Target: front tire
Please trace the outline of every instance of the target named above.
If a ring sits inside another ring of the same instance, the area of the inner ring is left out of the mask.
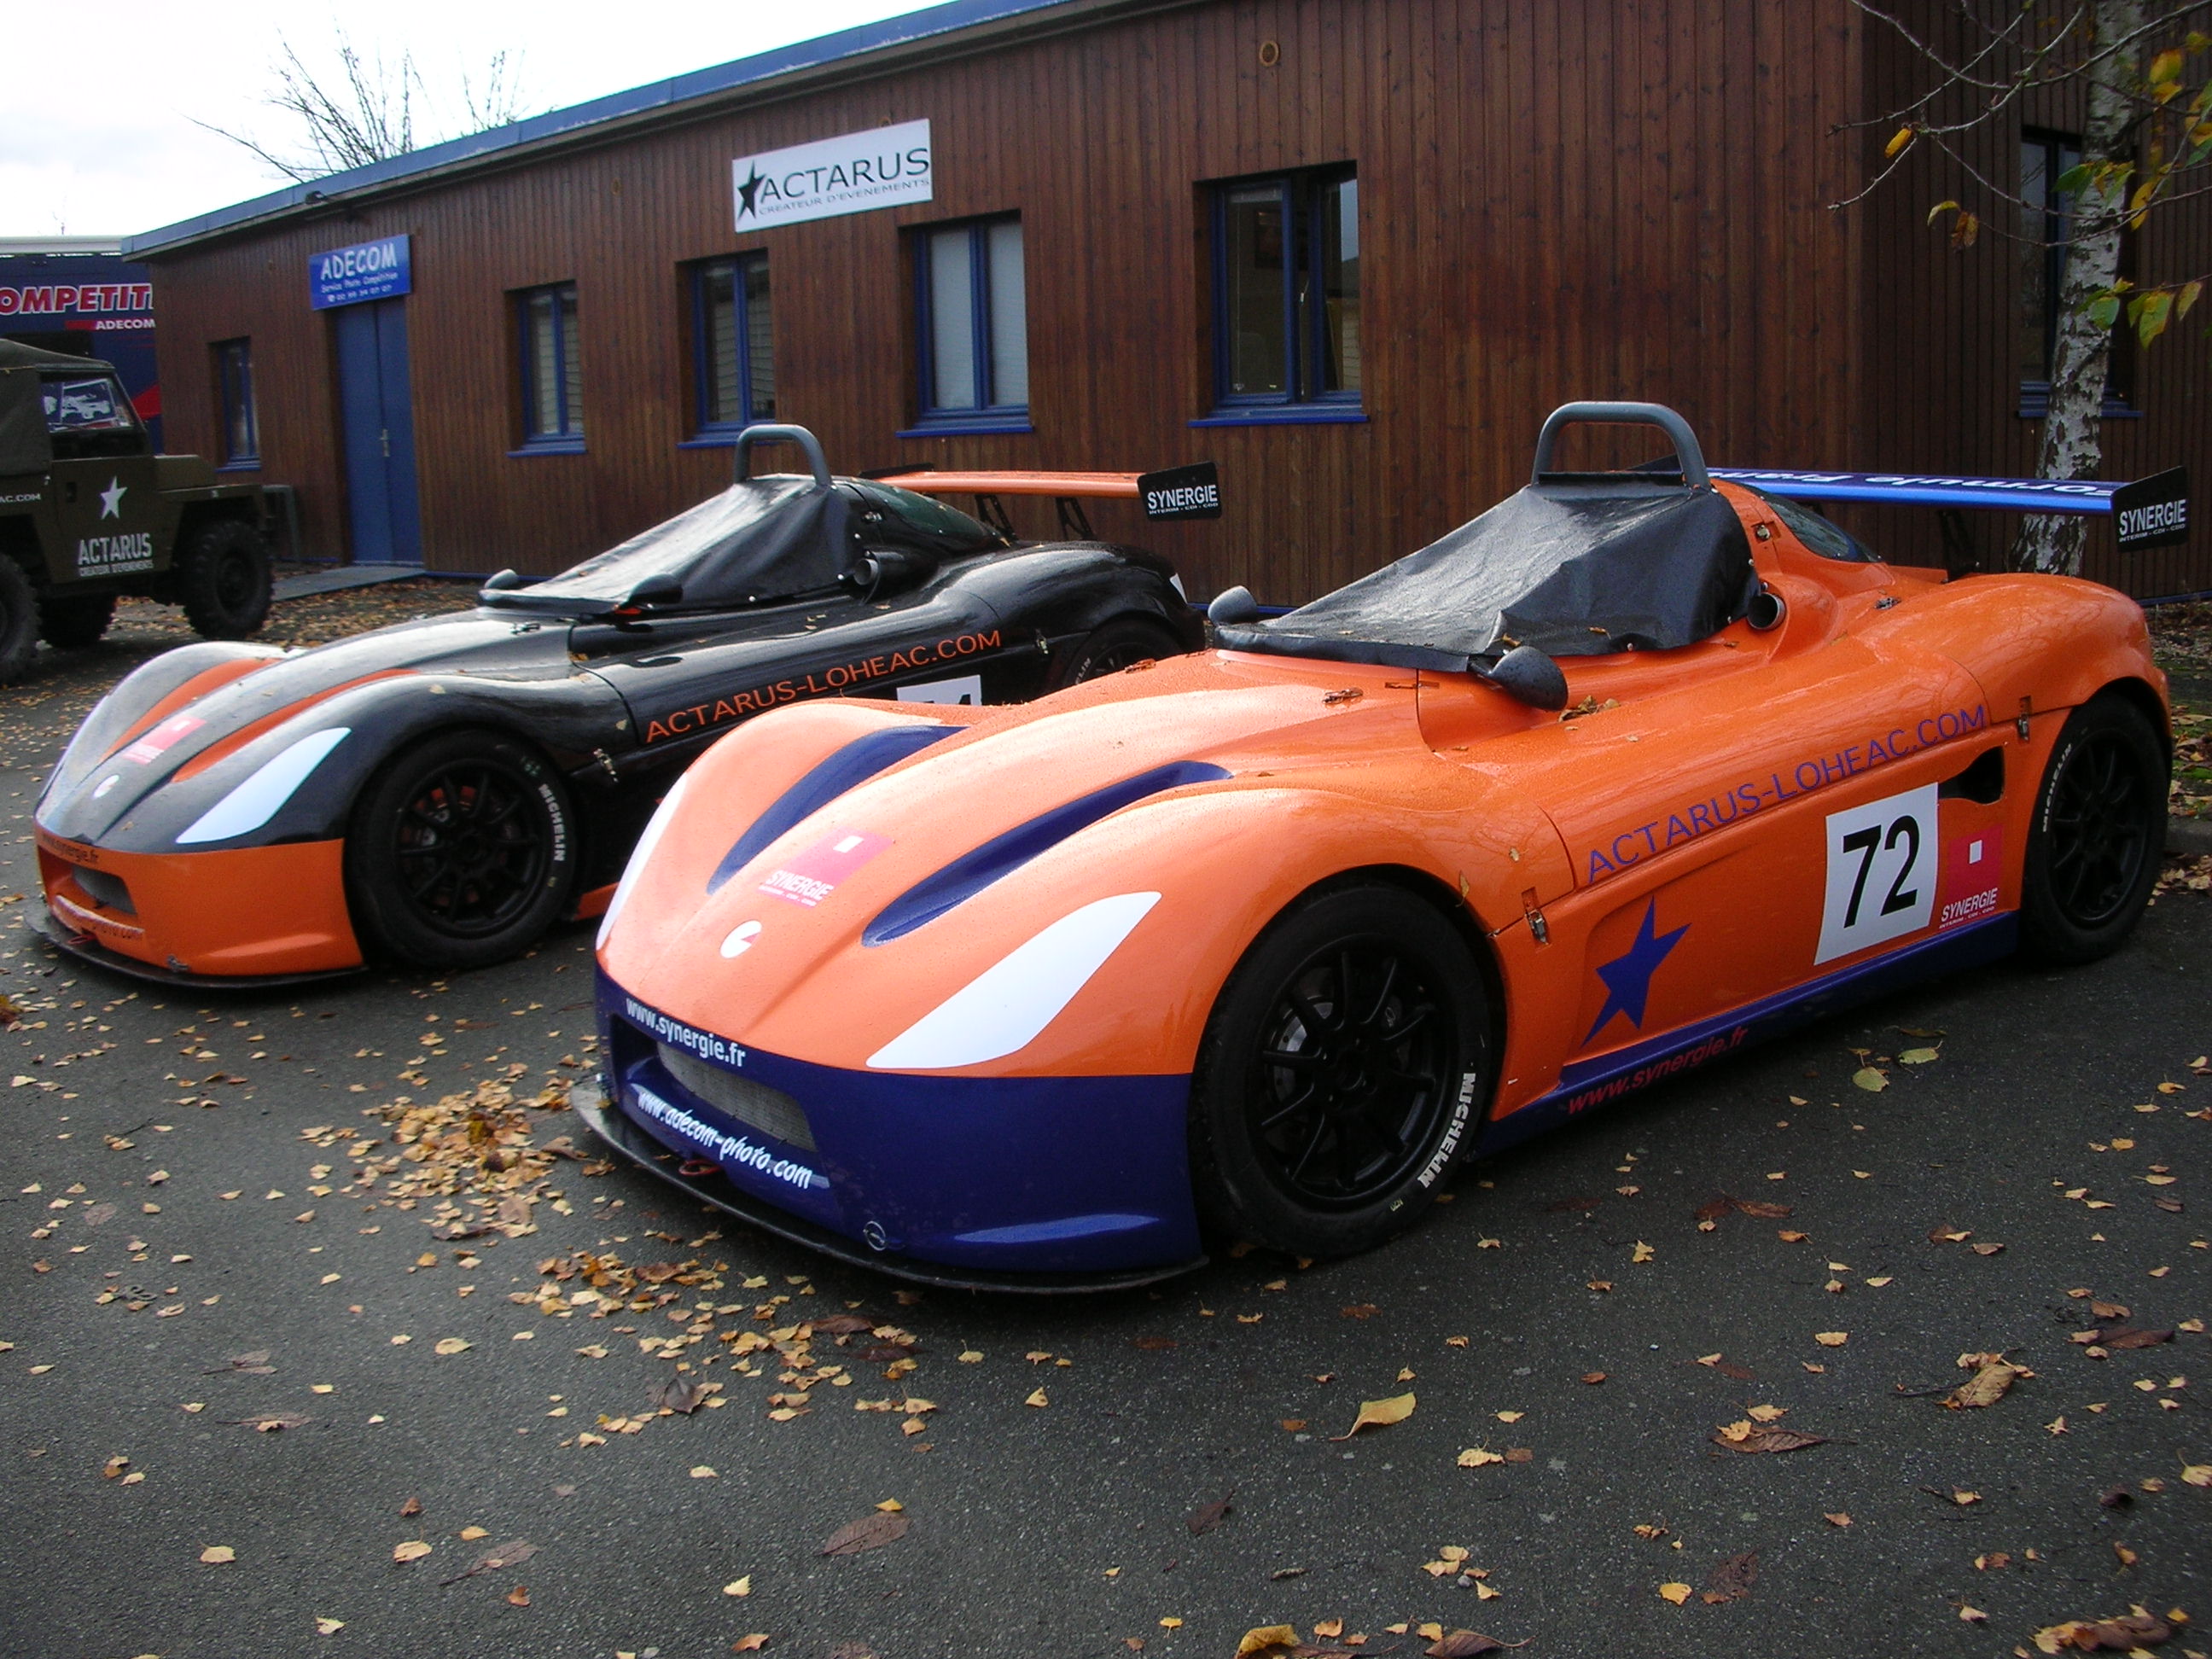
[[[1224,987],[1204,1036],[1193,1082],[1190,1153],[1201,1218],[1214,1230],[1297,1255],[1337,1257],[1375,1248],[1419,1218],[1491,1095],[1488,998],[1472,949],[1436,907],[1395,884],[1364,883],[1324,890],[1291,907],[1258,939]]]
[[[562,779],[532,748],[493,732],[462,731],[435,736],[412,745],[370,784],[356,806],[345,842],[348,889],[354,919],[365,945],[404,961],[435,967],[474,968],[515,956],[536,940],[562,911],[574,881],[577,848],[573,810]]]
[[[2031,953],[2048,962],[2078,963],[2097,960],[2118,949],[2136,927],[2155,882],[2165,836],[2170,762],[2159,734],[2140,708],[2123,696],[2106,692],[2071,713],[2060,733],[2038,790],[2025,858],[2021,916],[2023,943]]]
[[[1130,667],[1139,662],[1180,655],[1188,648],[1164,623],[1146,617],[1125,615],[1102,624],[1053,663],[1046,690],[1054,691]]]
[[[13,684],[29,670],[36,647],[39,609],[36,594],[27,575],[15,560],[0,552],[0,684]]]
[[[116,604],[113,594],[94,594],[64,597],[41,596],[39,606],[39,628],[41,637],[57,650],[80,650],[98,644],[112,623]]]
[[[208,520],[191,533],[179,550],[177,563],[177,590],[188,622],[202,637],[218,640],[247,638],[261,630],[273,593],[273,572],[268,548],[253,526],[236,518]]]

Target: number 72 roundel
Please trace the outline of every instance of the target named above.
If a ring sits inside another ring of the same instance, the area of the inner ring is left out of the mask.
[[[1928,927],[1931,920],[1939,872],[1937,785],[1931,784],[1826,816],[1826,897],[1816,963],[1824,963]]]

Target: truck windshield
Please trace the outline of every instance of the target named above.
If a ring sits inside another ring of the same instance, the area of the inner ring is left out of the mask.
[[[45,417],[57,460],[137,454],[143,448],[143,429],[134,410],[114,378],[104,375],[77,377],[58,375],[40,378]]]

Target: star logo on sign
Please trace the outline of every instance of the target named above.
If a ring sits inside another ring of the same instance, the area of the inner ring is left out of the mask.
[[[120,516],[119,505],[129,487],[120,485],[119,478],[112,477],[110,484],[105,491],[99,492],[102,506],[101,519]]]
[[[738,215],[740,219],[749,213],[757,216],[757,197],[763,180],[756,166],[751,167],[750,178],[737,186],[740,200]]]
[[[1631,948],[1623,956],[1596,966],[1595,971],[1607,989],[1607,1000],[1584,1041],[1585,1046],[1598,1036],[1615,1013],[1625,1014],[1638,1029],[1643,1024],[1651,977],[1689,929],[1687,923],[1662,935],[1656,933],[1656,897],[1650,901]]]

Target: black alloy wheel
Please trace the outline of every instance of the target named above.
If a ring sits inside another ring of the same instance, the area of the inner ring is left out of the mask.
[[[1360,884],[1325,891],[1291,908],[1253,946],[1224,991],[1208,1029],[1194,1088],[1193,1147],[1202,1208],[1216,1228],[1300,1255],[1342,1255],[1372,1247],[1412,1223],[1469,1138],[1474,1118],[1487,1103],[1487,1006],[1469,946],[1434,905],[1396,885]]]
[[[533,750],[512,739],[488,732],[460,732],[432,738],[396,762],[364,793],[347,840],[349,890],[357,923],[386,953],[429,965],[476,966],[513,955],[533,941],[558,915],[573,881],[575,850],[568,798],[557,775]]]
[[[2038,793],[2023,874],[2022,927],[2027,943],[2040,957],[2062,963],[2094,961],[2117,948],[2136,925],[2154,884],[2163,846],[2170,766],[2165,745],[2149,720],[2131,701],[2107,692],[2073,712],[2062,729]]]
[[[1122,617],[1102,624],[1054,661],[1048,678],[1048,690],[1056,690],[1132,667],[1139,662],[1182,654],[1186,647],[1164,623],[1143,617]]]

